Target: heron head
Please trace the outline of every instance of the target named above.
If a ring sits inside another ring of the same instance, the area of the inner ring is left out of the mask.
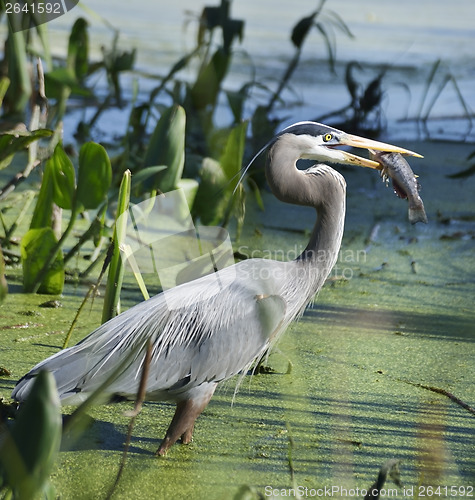
[[[350,134],[329,126],[315,122],[306,121],[294,124],[284,129],[275,136],[266,146],[270,146],[285,136],[289,144],[298,149],[300,158],[314,160],[325,163],[326,162],[353,165],[381,169],[381,165],[375,161],[355,155],[341,149],[337,149],[338,146],[345,146],[390,152],[395,152],[406,155],[421,157],[421,155],[409,150],[400,147]]]
[[[347,146],[379,151],[394,152],[406,155],[421,157],[418,153],[396,146],[346,133],[333,127],[310,121],[304,121],[290,125],[275,135],[269,142],[264,145],[243,170],[236,187],[240,184],[248,170],[257,157],[278,141],[286,137],[287,145],[297,149],[298,157],[304,159],[310,159],[325,163],[326,162],[368,167],[381,170],[382,166],[378,162],[352,154],[341,149],[337,149],[338,146]]]

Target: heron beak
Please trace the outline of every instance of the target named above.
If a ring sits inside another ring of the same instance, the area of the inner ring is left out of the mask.
[[[381,169],[382,167],[378,162],[355,155],[345,151],[336,149],[331,149],[331,155],[333,160],[339,163],[371,168],[376,169]]]
[[[385,143],[365,138],[350,134],[345,134],[340,137],[339,144],[359,148],[364,148],[369,150],[373,150],[399,153],[403,155],[415,156],[422,159],[422,155],[417,153],[400,147]],[[377,162],[367,159],[342,151],[344,157],[344,162],[350,164],[377,169],[382,169],[381,165]]]

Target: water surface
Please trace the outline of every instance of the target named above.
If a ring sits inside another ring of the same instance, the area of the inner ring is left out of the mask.
[[[442,0],[402,1],[395,2],[335,0],[325,3],[326,14],[320,20],[328,27],[329,10],[339,14],[355,37],[349,38],[339,31],[329,28],[336,38],[337,62],[336,75],[330,72],[325,62],[327,55],[324,43],[316,30],[306,42],[300,66],[292,82],[292,92],[285,92],[286,107],[277,111],[285,123],[306,119],[313,119],[340,108],[350,101],[344,82],[344,71],[347,61],[357,61],[363,64],[363,69],[355,74],[362,84],[367,84],[378,74],[381,64],[390,68],[384,81],[385,96],[383,106],[390,137],[411,138],[419,131],[410,123],[399,124],[396,120],[419,115],[428,76],[434,63],[440,59],[441,65],[427,98],[426,107],[436,95],[447,76],[453,76],[466,103],[472,111],[475,107],[475,60],[473,56],[475,5],[471,0],[449,3]],[[193,0],[181,0],[167,5],[151,0],[134,3],[118,0],[112,9],[107,0],[94,0],[86,4],[120,32],[120,47],[127,50],[136,47],[138,52],[137,68],[154,74],[165,75],[178,58],[193,48],[196,34],[196,19],[203,5],[216,5],[212,2],[198,3]],[[298,3],[287,2],[239,0],[231,4],[231,16],[245,21],[244,41],[235,45],[235,55],[231,71],[225,82],[226,89],[235,89],[255,77],[257,81],[276,89],[277,83],[294,51],[289,39],[291,30],[298,20],[314,11],[317,1],[305,0]],[[430,135],[455,140],[465,137],[473,141],[475,137],[454,85],[449,83],[433,106],[430,117],[434,119],[429,128]],[[85,13],[78,7],[65,16],[49,24],[50,34],[60,42],[53,45],[58,52],[64,52],[63,37],[68,33],[74,19]],[[103,44],[109,45],[113,35],[112,30],[96,18],[89,16],[91,24],[91,39],[96,55]],[[117,113],[112,112],[106,125],[113,131],[122,132],[125,125]],[[140,85],[145,100],[149,91],[157,82],[142,79]],[[217,116],[219,124],[227,123],[231,117],[225,113]],[[258,92],[254,92],[254,104],[264,97]],[[185,72],[179,75],[185,79],[193,78],[194,74]]]

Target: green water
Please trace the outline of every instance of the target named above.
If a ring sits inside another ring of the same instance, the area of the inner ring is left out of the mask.
[[[418,384],[444,389],[474,408],[475,404],[475,325],[474,180],[447,180],[444,175],[461,169],[470,148],[424,143],[403,145],[424,154],[426,159],[411,162],[421,181],[430,225],[412,227],[407,221],[407,205],[382,186],[376,172],[343,170],[348,182],[348,216],[339,267],[302,319],[291,327],[267,362],[275,373],[246,377],[234,398],[234,379],[222,385],[197,423],[192,445],[174,445],[166,457],[153,457],[174,412],[171,404],[146,403],[136,422],[125,469],[113,498],[230,499],[245,484],[262,493],[286,493],[291,488],[368,488],[376,478],[381,465],[390,458],[401,459],[401,480],[407,491],[398,490],[397,498],[422,498],[420,486],[467,486],[475,484],[474,416],[446,396],[421,388]],[[0,377],[0,396],[7,398],[15,383],[32,365],[57,351],[86,290],[69,285],[60,300],[63,307],[52,309],[38,307],[51,297],[20,294],[17,270],[9,270],[10,294],[0,309],[0,365],[12,374]],[[77,442],[65,445],[51,480],[62,498],[105,498],[117,475],[129,419],[123,415],[130,403],[93,408],[89,425]],[[265,214],[249,205],[245,232],[238,248],[270,255],[276,251],[289,256],[294,248],[305,244],[315,216],[310,209],[283,205],[267,195]],[[73,336],[74,343],[99,324],[101,299],[83,314]],[[130,280],[122,304],[128,308],[139,296]],[[332,497],[349,497],[340,489]],[[389,481],[386,488],[398,488]]]

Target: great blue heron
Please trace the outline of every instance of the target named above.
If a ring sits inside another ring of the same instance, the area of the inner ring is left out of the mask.
[[[281,201],[316,208],[318,217],[306,249],[294,261],[284,262],[262,259],[249,259],[223,269],[218,272],[178,286],[137,305],[102,325],[75,346],[59,352],[37,365],[18,382],[11,396],[21,403],[27,397],[34,377],[41,369],[53,372],[62,404],[78,404],[103,383],[130,352],[135,353],[106,389],[105,400],[118,398],[135,399],[148,343],[153,343],[146,388],[146,400],[170,400],[176,402],[176,411],[157,453],[162,456],[181,436],[184,443],[191,442],[195,420],[208,404],[218,383],[240,373],[245,373],[269,348],[293,320],[302,313],[308,303],[324,283],[337,259],[344,228],[346,185],[343,177],[327,165],[318,163],[305,170],[297,170],[296,163],[301,158],[377,168],[379,163],[333,148],[340,145],[418,155],[402,148],[348,134],[334,128],[313,122],[300,122],[286,128],[276,135],[261,151],[269,148],[266,176],[273,193]]]

